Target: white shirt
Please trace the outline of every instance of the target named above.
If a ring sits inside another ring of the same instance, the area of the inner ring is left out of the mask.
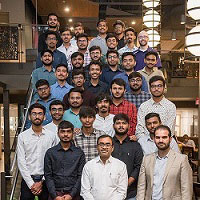
[[[132,52],[137,50],[138,49],[135,45],[132,49],[129,48],[127,44],[125,46],[118,50],[119,55],[122,56],[123,53],[128,52]]]
[[[50,131],[55,135],[57,140],[57,145],[60,141],[60,140],[58,136],[58,125],[54,124],[53,121],[52,122],[44,126],[44,128],[48,129]]]
[[[20,134],[19,134],[18,138],[17,151],[17,160],[18,166],[22,176],[29,188],[31,188],[31,187],[34,183],[33,178],[32,180],[31,175],[43,175],[44,173],[44,157],[47,150],[52,147],[55,146],[56,142],[56,138],[54,134],[45,128],[43,127],[41,135],[38,135],[33,132],[32,127],[25,131]]]
[[[78,48],[77,43],[77,39],[76,41],[75,35],[70,41],[71,45],[72,45]]]
[[[93,124],[93,127],[97,129],[97,130],[101,130],[104,131],[104,132],[112,137],[114,136],[115,132],[113,126],[113,119],[115,115],[111,114],[110,114],[104,118],[102,117],[98,114],[96,114],[96,118]]]
[[[126,197],[127,190],[128,184],[128,178],[126,166],[123,162],[111,156],[110,157],[106,162],[104,165],[99,156],[91,160],[86,163],[83,169],[81,183],[81,195],[84,199],[85,200],[124,200]]]

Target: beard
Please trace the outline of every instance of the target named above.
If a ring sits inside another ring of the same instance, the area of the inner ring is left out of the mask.
[[[51,66],[53,62],[52,60],[50,63],[45,63],[43,60],[42,62],[44,66]]]
[[[114,128],[115,132],[116,135],[123,136],[127,134],[128,133],[128,129],[126,129],[122,132],[120,132]]]
[[[161,143],[156,144],[157,148],[160,150],[165,150],[169,148],[170,146],[170,142],[165,145],[166,146],[160,147],[159,144]],[[162,144],[163,144],[163,143],[162,142]]]
[[[142,85],[136,88],[130,87],[132,91],[137,92],[135,91],[139,91],[142,87]]]

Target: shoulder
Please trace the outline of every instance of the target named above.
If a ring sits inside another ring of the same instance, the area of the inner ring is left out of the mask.
[[[97,136],[106,135],[107,135],[104,131],[100,130],[94,128],[94,132]]]
[[[169,106],[172,106],[170,107],[176,108],[175,104],[166,98],[164,97],[163,101],[165,101],[163,102]]]

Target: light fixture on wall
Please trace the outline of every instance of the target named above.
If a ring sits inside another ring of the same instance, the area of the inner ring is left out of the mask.
[[[71,9],[67,6],[67,8],[66,6],[64,10],[66,11],[64,12],[69,12],[70,10]]]
[[[187,3],[187,11],[190,16],[191,17],[195,20],[200,20],[200,0],[188,0]]]
[[[71,17],[70,19],[67,20],[71,23],[73,21]]]
[[[148,43],[150,47],[156,47],[160,42],[160,36],[158,32],[159,31],[154,30],[150,29],[152,30],[148,30],[147,32],[149,36],[149,42]]]
[[[171,40],[175,41],[176,39],[176,32],[174,31],[172,31],[171,38]]]
[[[160,3],[160,0],[143,0],[143,5],[147,8],[153,8],[157,7]]]
[[[143,18],[143,22],[145,26],[149,28],[156,27],[160,24],[160,16],[158,12],[154,10],[150,10],[146,12]]]
[[[181,18],[180,24],[184,25],[186,22],[186,18],[184,14],[183,15],[182,13]]]

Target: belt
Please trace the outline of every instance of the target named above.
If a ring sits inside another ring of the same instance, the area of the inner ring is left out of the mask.
[[[31,177],[34,181],[35,182],[40,182],[42,179],[44,175],[31,175]]]

